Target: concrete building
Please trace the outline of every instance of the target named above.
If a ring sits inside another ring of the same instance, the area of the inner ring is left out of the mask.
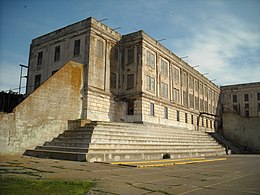
[[[240,115],[246,117],[253,117],[260,116],[260,82],[255,82],[257,83],[250,83],[233,85],[223,86],[221,88],[221,102],[223,106],[230,109],[234,111]]]
[[[213,83],[195,69],[162,45],[143,31],[139,31],[125,35],[122,35],[93,18],[89,18],[55,31],[32,40],[30,51],[27,90],[27,95],[31,94],[34,90],[54,74],[65,64],[71,60],[84,64],[84,78],[81,96],[82,103],[81,118],[100,121],[116,121],[148,123],[186,127],[190,129],[195,129],[199,126],[205,129],[214,129],[217,125],[217,119],[215,115],[218,115],[220,89]]]

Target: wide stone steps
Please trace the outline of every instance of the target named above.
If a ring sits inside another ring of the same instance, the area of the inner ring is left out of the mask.
[[[38,146],[33,150],[27,150],[24,155],[30,155],[38,157],[81,161],[86,160],[91,162],[96,161],[134,160],[151,159],[155,159],[162,158],[163,154],[168,153],[174,158],[187,157],[208,156],[221,155],[225,153],[225,149],[220,145],[214,139],[204,132],[190,130],[182,128],[182,129],[171,127],[157,127],[138,124],[116,123],[101,123],[97,123],[91,124],[71,130],[66,130],[51,141],[45,142],[43,146]]]

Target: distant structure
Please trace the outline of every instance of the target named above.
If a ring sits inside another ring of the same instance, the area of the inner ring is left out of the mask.
[[[221,91],[221,102],[223,106],[230,109],[234,111],[240,115],[246,117],[253,117],[260,116],[260,82],[255,82],[257,83],[251,83],[232,85],[224,86],[220,87]]]
[[[86,119],[102,121],[121,121],[128,122],[149,123],[185,127],[192,129],[196,129],[197,125],[205,129],[213,129],[218,126],[219,102],[220,88],[173,53],[143,31],[138,31],[130,34],[122,35],[111,28],[91,17],[82,21],[70,25],[32,40],[30,48],[30,52],[27,87],[27,96],[35,90],[44,82],[59,70],[65,64],[71,60],[84,64],[84,80],[82,92],[82,119]]]

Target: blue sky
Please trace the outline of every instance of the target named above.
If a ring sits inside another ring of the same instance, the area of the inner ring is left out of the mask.
[[[0,0],[0,91],[17,88],[19,84],[19,77],[20,71],[19,64],[28,64],[29,46],[32,39],[70,24],[84,19],[91,16],[99,20],[100,19],[108,18],[104,23],[113,28],[122,27],[116,31],[122,34],[126,34],[141,29],[157,40],[165,38],[161,43],[166,47],[179,56],[189,56],[184,60],[193,66],[198,65],[197,70],[203,73],[210,73],[206,75],[210,80],[216,79],[214,82],[218,85],[222,85],[260,81],[260,0],[43,0]]]

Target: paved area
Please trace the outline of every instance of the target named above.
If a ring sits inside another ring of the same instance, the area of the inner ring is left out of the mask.
[[[115,194],[132,195],[147,194],[151,195],[168,194],[242,194],[260,194],[260,155],[233,155],[227,156],[216,157],[216,159],[223,158],[227,159],[206,162],[186,163],[173,164],[172,166],[156,166],[139,168],[137,167],[97,163],[77,162],[43,159],[24,156],[1,156],[0,165],[0,169],[1,177],[14,176],[31,178],[79,180],[90,180],[96,183],[95,187],[87,194]],[[182,162],[193,161],[197,160],[187,159]],[[198,162],[204,159],[197,159]]]

